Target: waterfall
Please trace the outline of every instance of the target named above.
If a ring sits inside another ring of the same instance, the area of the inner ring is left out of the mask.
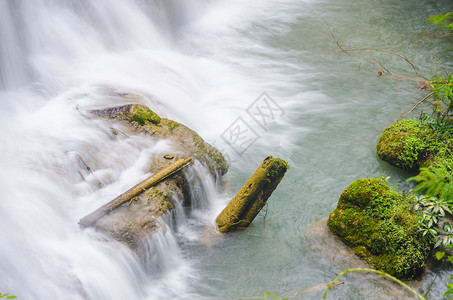
[[[195,1],[189,4],[185,1],[109,1],[47,0],[25,1],[1,0],[0,5],[0,108],[2,119],[0,175],[2,195],[0,205],[0,236],[2,243],[0,250],[0,292],[10,292],[26,299],[157,299],[172,293],[182,298],[191,293],[183,277],[190,273],[190,265],[182,256],[178,240],[178,231],[188,230],[197,236],[187,223],[187,211],[179,204],[171,215],[162,218],[160,231],[143,242],[140,253],[134,253],[123,245],[90,229],[81,230],[77,224],[80,218],[113,198],[149,175],[148,171],[152,155],[172,148],[164,141],[156,141],[142,137],[113,136],[106,121],[86,118],[87,110],[123,104],[126,99],[114,95],[132,92],[140,96],[140,101],[165,115],[176,116],[163,101],[164,82],[175,86],[180,95],[191,89],[187,84],[187,73],[171,60],[172,56],[184,64],[185,58],[172,49],[181,28],[200,12],[207,1]],[[196,182],[191,189],[195,197],[200,189],[210,190],[199,201],[216,201],[217,194],[214,180],[204,166],[195,165],[189,176]],[[199,213],[201,222],[206,225],[205,216],[204,204],[199,203],[193,209]]]

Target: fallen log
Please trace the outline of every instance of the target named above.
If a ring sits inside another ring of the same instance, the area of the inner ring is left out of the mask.
[[[106,204],[102,206],[93,212],[83,218],[79,221],[79,225],[83,228],[91,226],[103,217],[126,202],[131,201],[134,197],[172,175],[188,165],[192,162],[192,158],[188,158],[186,159],[180,159],[169,165],[163,168],[154,174],[117,197],[113,200]]]
[[[237,229],[243,229],[249,226],[250,224],[266,203],[270,196],[282,179],[289,166],[284,160],[267,156],[236,195],[216,218],[217,229],[221,232],[228,232]]]

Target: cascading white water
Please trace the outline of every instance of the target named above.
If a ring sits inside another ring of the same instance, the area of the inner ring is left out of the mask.
[[[163,141],[158,142],[142,137],[127,137],[120,132],[117,137],[109,131],[110,124],[102,120],[91,120],[85,116],[88,109],[123,104],[126,100],[115,95],[121,92],[132,92],[142,96],[140,101],[166,116],[178,116],[165,101],[173,97],[191,98],[192,84],[200,83],[190,75],[194,67],[187,58],[171,49],[178,27],[192,18],[190,11],[199,12],[198,8],[203,1],[188,4],[181,1],[141,1],[131,2],[38,0],[33,2],[1,0],[0,5],[1,66],[0,95],[2,124],[1,145],[2,160],[0,173],[2,192],[0,212],[0,238],[5,241],[0,249],[0,292],[13,291],[23,299],[156,299],[171,294],[183,297],[190,292],[181,275],[190,273],[188,264],[181,256],[174,232],[184,227],[186,217],[182,208],[176,209],[174,218],[162,218],[161,230],[145,242],[139,257],[124,246],[88,229],[83,231],[77,225],[80,218],[148,176],[152,156],[172,149]],[[195,166],[190,177],[212,192],[204,201],[215,201],[214,183],[202,166]],[[195,174],[202,172],[205,179]]]

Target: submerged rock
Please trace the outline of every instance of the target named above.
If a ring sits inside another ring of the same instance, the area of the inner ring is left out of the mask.
[[[81,219],[79,223],[82,227],[91,227],[112,237],[117,240],[126,244],[133,249],[137,249],[143,239],[160,227],[158,219],[172,210],[176,201],[190,202],[190,196],[184,172],[179,171],[162,181],[146,189],[126,202],[111,209],[100,209]],[[196,132],[177,122],[160,117],[146,106],[135,104],[131,104],[92,112],[95,116],[113,119],[123,123],[126,127],[128,136],[135,133],[144,133],[151,138],[166,139],[171,143],[175,151],[172,153],[153,158],[153,162],[150,172],[155,173],[182,158],[191,158],[198,161],[207,166],[214,176],[220,176],[226,173],[228,169],[228,164],[223,156],[217,149],[205,142]]]
[[[345,244],[337,235],[333,234],[327,225],[327,218],[323,218],[310,226],[304,234],[304,239],[315,259],[321,264],[325,265],[332,274],[331,280],[338,274],[350,268],[370,268],[370,265],[356,255],[353,249]],[[356,295],[356,299],[365,297],[361,292],[373,290],[373,293],[366,293],[366,300],[399,299],[414,299],[413,294],[399,285],[385,277],[378,276],[377,274],[366,272],[352,272],[344,276],[339,278],[339,280],[344,280],[346,284],[338,286],[341,291],[341,295]],[[420,291],[426,290],[433,281],[435,279],[443,276],[440,273],[438,277],[430,270],[427,275],[422,277],[420,281],[416,280],[405,283],[415,290]],[[322,299],[322,292],[318,292],[318,297],[311,297],[307,299]],[[447,281],[447,276],[450,273],[445,273],[443,277]],[[299,299],[306,299],[304,297]]]
[[[360,179],[355,181],[346,189],[342,193],[339,199],[337,207],[330,215],[327,224],[331,231],[338,236],[342,241],[353,249],[355,254],[374,267],[398,278],[412,279],[421,275],[423,271],[431,249],[431,242],[428,237],[424,237],[418,229],[419,215],[410,211],[408,199],[390,188],[388,183],[380,179],[373,178],[369,179]]]

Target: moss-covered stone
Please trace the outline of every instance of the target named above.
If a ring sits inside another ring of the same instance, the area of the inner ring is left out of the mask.
[[[137,123],[142,126],[147,122],[158,125],[161,121],[161,118],[155,113],[150,109],[146,107],[147,108],[141,108],[137,106],[135,106],[135,112],[133,112],[131,117],[130,120]]]
[[[408,199],[391,189],[387,183],[381,179],[372,178],[370,179],[360,179],[355,181],[346,189],[341,194],[337,207],[330,215],[327,223],[331,231],[337,235],[348,245],[354,249],[355,254],[362,258],[377,269],[382,270],[398,278],[412,279],[420,275],[423,270],[430,251],[431,243],[418,230],[419,215],[410,212]]]
[[[130,202],[119,207],[97,221],[93,226],[97,230],[103,232],[112,237],[116,240],[124,243],[132,249],[136,250],[140,242],[159,227],[158,218],[170,212],[175,207],[172,203],[183,197],[181,192],[184,182],[184,177],[180,174],[174,174],[171,180],[162,181],[156,185],[149,188],[137,196],[133,198]]]
[[[123,134],[128,137],[141,133],[143,138],[150,138],[165,139],[172,145],[174,150],[171,154],[155,156],[151,158],[152,162],[150,166],[149,172],[154,173],[169,165],[177,159],[190,157],[197,160],[208,167],[213,175],[222,175],[227,172],[228,164],[223,156],[217,149],[205,142],[196,132],[177,122],[160,117],[146,106],[137,104],[129,104],[91,112],[96,116],[117,120]],[[131,248],[139,252],[138,248],[147,237],[160,227],[159,218],[171,212],[177,202],[190,202],[190,193],[187,186],[187,179],[182,172],[178,172],[155,185],[148,188],[136,196],[129,202],[115,208],[91,225],[97,230],[102,232],[127,245]]]
[[[92,112],[98,116],[117,119],[129,122],[136,130],[161,139],[167,139],[171,141],[175,148],[180,149],[180,156],[192,156],[207,166],[212,174],[218,174],[222,175],[226,173],[229,167],[227,162],[221,152],[211,145],[205,142],[197,133],[186,126],[175,121],[160,117],[144,105],[134,104],[127,105],[94,111]]]
[[[377,153],[380,158],[396,166],[409,171],[415,171],[422,167],[428,167],[434,161],[438,160],[442,157],[452,157],[453,149],[452,134],[445,131],[441,131],[432,127],[431,125],[415,120],[407,119],[395,123],[383,132],[377,144]]]

